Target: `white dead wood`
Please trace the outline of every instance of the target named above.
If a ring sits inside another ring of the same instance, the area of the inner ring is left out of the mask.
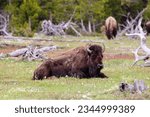
[[[52,24],[54,23],[50,20],[44,20],[41,25],[42,29],[42,31],[41,32],[47,35],[52,35],[59,36],[66,35],[66,32],[71,29],[73,31],[74,31],[77,36],[81,36],[81,35],[77,29],[75,27],[78,25],[74,23],[73,24],[72,19],[75,13],[76,9],[75,9],[72,15],[68,21],[66,23],[64,22],[57,24]]]
[[[135,80],[133,86],[134,84],[134,90],[136,93],[143,94],[141,93],[148,89],[147,86],[143,80]]]
[[[148,87],[143,80],[139,80],[135,79],[133,84],[131,84],[123,82],[119,85],[119,89],[121,92],[125,91],[129,91],[131,93],[135,93],[142,94],[145,90],[150,89]]]
[[[136,28],[136,33],[125,34],[128,36],[136,36],[140,37],[140,45],[134,52],[133,50],[134,57],[135,55],[135,60],[132,66],[133,66],[139,61],[143,60],[145,63],[140,66],[146,66],[146,67],[150,66],[150,61],[148,60],[150,56],[150,49],[147,47],[146,42],[146,32],[145,34],[141,26],[142,18],[143,17],[141,17],[138,22],[138,24]],[[144,53],[141,54],[143,55],[139,55],[138,53],[140,49],[142,49]]]
[[[133,33],[137,32],[138,29],[137,28],[138,21],[142,16],[142,15],[146,9],[147,8],[144,9],[139,13],[138,14],[135,18],[133,18],[129,15],[131,14],[127,14],[126,18],[127,16],[126,24],[123,25],[123,24],[118,25],[124,29],[117,31],[119,32],[118,35],[121,36],[125,34],[126,33]],[[133,36],[132,36],[130,37],[135,37]],[[121,29],[120,27],[119,29]]]
[[[71,24],[70,27],[77,35],[78,36],[82,36]]]
[[[16,57],[20,56],[27,51],[28,51],[28,48],[21,48],[23,49],[19,49],[15,51],[9,53],[7,54],[11,57]]]
[[[45,20],[42,22],[42,31],[40,31],[47,35],[53,35],[57,36],[66,35],[66,31],[70,29],[72,29],[75,33],[77,36],[81,36],[81,35],[77,30],[73,24],[74,24],[76,23],[72,23],[70,20],[66,23],[63,22],[57,25],[53,24],[52,21],[48,20],[49,21]]]
[[[57,36],[66,35],[66,32],[65,31],[69,29],[70,27],[74,27],[70,24],[70,21],[69,21],[66,23],[63,22],[57,25],[53,24],[52,21],[48,20],[49,21],[45,20],[42,22],[42,31],[40,31],[47,35],[53,35]]]
[[[34,49],[32,46],[28,46],[28,50],[24,53],[22,55],[22,59],[25,60],[31,61],[39,59],[41,60],[46,59],[40,51],[38,51],[36,47]]]
[[[97,24],[94,24],[96,23],[92,20],[89,20],[87,26],[84,25],[83,19],[81,19],[79,26],[82,28],[80,29],[82,33],[87,35],[88,34],[92,34],[90,33],[96,32],[96,27],[100,27],[101,23]]]
[[[46,52],[56,50],[57,48],[57,46],[46,46],[48,47],[44,47],[37,50],[41,52]]]
[[[11,34],[7,32],[8,25],[9,21],[9,17],[7,15],[6,17],[1,14],[0,15],[0,32],[2,35],[11,36]]]
[[[90,34],[92,32],[91,25],[91,21],[89,19],[88,24],[88,30]]]
[[[50,46],[39,48],[31,46],[28,46],[28,47],[16,50],[7,54],[3,54],[3,53],[0,54],[0,58],[11,57],[21,57],[22,60],[26,60],[30,61],[37,60],[43,60],[48,58],[44,56],[44,52],[45,53],[49,51],[52,51],[58,48],[55,46]]]
[[[25,60],[31,61],[34,60],[43,60],[48,58],[44,56],[44,53],[50,51],[52,51],[58,48],[55,46],[51,46],[40,48],[38,49],[37,47],[29,46],[28,45],[28,49],[24,54],[23,52],[22,59]]]
[[[84,24],[83,19],[81,19],[81,27],[83,32],[87,34],[88,32],[85,27]]]

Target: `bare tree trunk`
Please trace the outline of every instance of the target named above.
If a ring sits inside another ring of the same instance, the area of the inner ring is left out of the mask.
[[[91,25],[91,21],[89,19],[88,24],[88,29],[89,33],[92,33]]]
[[[0,14],[0,32],[5,35],[10,36],[12,36],[7,32],[7,28],[9,20],[7,17],[6,15],[6,17]]]
[[[70,26],[71,28],[78,36],[82,36],[72,25]]]
[[[81,20],[81,25],[82,31],[87,33],[87,31],[84,25],[83,20],[82,18]]]

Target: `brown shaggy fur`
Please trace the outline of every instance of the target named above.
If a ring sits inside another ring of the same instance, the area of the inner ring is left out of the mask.
[[[149,21],[147,23],[146,21],[145,27],[147,32],[147,36],[150,32],[150,21]]]
[[[53,59],[49,59],[41,64],[35,71],[33,76],[33,80],[40,80],[51,76],[62,77],[68,76],[82,78],[100,77],[103,78],[108,76],[106,76],[100,72],[103,67],[102,58],[103,60],[103,55],[101,46],[97,45],[88,45],[90,46],[79,47],[65,53],[61,54],[61,56],[59,56]]]
[[[117,23],[116,19],[111,16],[107,18],[105,22],[105,31],[106,35],[109,40],[115,38],[117,34]]]

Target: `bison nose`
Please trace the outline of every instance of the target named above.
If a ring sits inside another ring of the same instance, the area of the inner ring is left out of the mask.
[[[103,68],[103,64],[97,64],[98,69],[99,68]]]

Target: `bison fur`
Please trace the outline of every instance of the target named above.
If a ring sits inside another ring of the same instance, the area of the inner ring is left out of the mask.
[[[147,23],[146,21],[145,27],[147,32],[147,36],[150,32],[150,21],[149,21]]]
[[[105,31],[106,35],[109,40],[115,38],[117,34],[117,23],[116,19],[111,16],[109,16],[105,21]]]

